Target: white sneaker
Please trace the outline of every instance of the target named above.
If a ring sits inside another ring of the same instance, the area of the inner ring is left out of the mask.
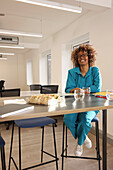
[[[78,145],[78,143],[74,152],[75,156],[81,156],[83,152],[83,145]]]
[[[89,150],[92,146],[92,144],[91,140],[87,137],[89,136],[86,136],[86,141],[85,139],[84,144]]]

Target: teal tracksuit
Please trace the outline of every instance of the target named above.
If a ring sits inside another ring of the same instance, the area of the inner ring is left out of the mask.
[[[90,91],[94,93],[97,92],[101,91],[101,87],[102,83],[101,80],[101,76],[98,67],[89,67],[89,69],[85,77],[83,77],[80,71],[79,66],[68,71],[68,75],[65,92],[68,93],[70,93],[70,90],[76,88],[76,87],[80,88],[85,87],[90,87]],[[92,120],[96,115],[99,111],[98,110],[96,111],[90,111],[82,113],[78,113],[68,114],[64,115],[64,122],[65,124],[70,130],[75,139],[78,137],[78,144],[81,145],[83,144],[86,138],[86,136],[90,130],[91,128],[91,122]]]

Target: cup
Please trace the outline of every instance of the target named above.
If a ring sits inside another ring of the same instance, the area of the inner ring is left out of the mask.
[[[113,100],[113,91],[110,91],[106,90],[106,99],[109,100]]]
[[[83,100],[84,96],[84,90],[82,89],[78,90],[74,90],[74,96],[75,100],[78,99]]]
[[[74,97],[76,101],[77,98],[77,90],[74,90]]]
[[[82,87],[82,88],[84,91],[85,95],[89,95],[90,93],[90,87]]]

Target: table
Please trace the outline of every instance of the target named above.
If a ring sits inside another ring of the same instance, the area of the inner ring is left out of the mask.
[[[83,112],[95,110],[102,110],[103,112],[103,136],[102,153],[102,162],[103,170],[107,170],[107,109],[109,109],[113,108],[113,101],[107,101],[107,100],[102,98],[98,98],[92,95],[88,96],[86,96],[83,101],[77,100],[79,101],[75,101],[74,98],[66,98],[65,101],[66,102],[60,103],[57,105],[52,106],[48,106],[34,105],[34,109],[30,110],[17,114],[3,118],[0,119],[0,122],[8,121],[13,120],[30,118],[48,116],[55,116],[62,115],[66,114]],[[2,99],[0,99],[0,105],[3,105],[3,102],[6,98]],[[18,97],[18,99],[26,99],[26,97]],[[9,99],[11,99],[10,97]]]

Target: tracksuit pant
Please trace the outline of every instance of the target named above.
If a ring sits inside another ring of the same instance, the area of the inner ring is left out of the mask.
[[[87,135],[91,128],[91,123],[92,119],[96,116],[99,111],[98,110],[96,111],[91,111],[79,113],[67,114],[65,114],[63,120],[68,129],[70,130],[75,139],[79,138],[78,139],[78,145],[82,145],[83,144],[85,140]]]

